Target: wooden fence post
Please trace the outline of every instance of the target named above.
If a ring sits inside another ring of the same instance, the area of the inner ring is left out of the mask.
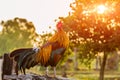
[[[2,80],[6,80],[4,79],[4,75],[11,75],[12,73],[13,60],[11,60],[8,53],[5,53],[3,57],[2,72]]]

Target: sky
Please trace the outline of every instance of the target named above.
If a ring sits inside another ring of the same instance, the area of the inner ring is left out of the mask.
[[[50,31],[49,29],[49,25],[50,26],[54,27],[55,25],[55,24],[54,20],[61,16],[63,17],[68,15],[68,12],[71,10],[69,6],[70,3],[74,1],[72,0],[0,0],[0,21],[3,20],[14,19],[15,17],[24,18],[28,20],[28,21],[32,21],[36,28],[36,32],[41,34],[43,30],[44,31]]]

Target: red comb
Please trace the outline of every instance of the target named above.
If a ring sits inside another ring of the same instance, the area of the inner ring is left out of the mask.
[[[60,20],[57,24],[57,27],[61,27],[62,26],[62,22]]]

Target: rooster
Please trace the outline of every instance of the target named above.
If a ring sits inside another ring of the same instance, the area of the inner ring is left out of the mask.
[[[23,48],[15,50],[10,53],[10,57],[14,59],[15,62],[16,60],[17,66],[16,64],[16,69],[20,70],[24,72],[24,74],[26,74],[25,69],[29,69],[34,66],[38,64],[40,64],[42,66],[46,67],[50,66],[53,67],[54,71],[54,77],[56,77],[56,66],[63,56],[65,52],[65,51],[69,45],[69,39],[67,35],[63,29],[63,26],[61,21],[59,22],[58,22],[56,26],[57,30],[57,32],[43,45],[39,48]],[[47,69],[46,74],[48,77],[48,71]],[[18,74],[17,70],[16,73],[17,74]]]

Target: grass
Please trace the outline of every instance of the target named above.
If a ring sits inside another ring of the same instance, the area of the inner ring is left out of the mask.
[[[74,78],[76,80],[99,80],[99,72],[97,71],[84,71],[86,72],[81,71],[77,71],[77,73],[75,73],[75,74],[71,76],[69,75],[70,78]],[[107,71],[107,74],[106,72],[104,78],[105,76],[105,80],[120,80],[120,73],[116,72],[114,72],[114,73],[110,71],[110,73],[108,74],[109,71]]]
[[[77,80],[99,80],[99,71],[87,71],[83,73],[81,71],[77,74],[75,74],[74,78]],[[105,72],[105,76],[104,74],[105,80],[120,80],[120,73],[115,71],[109,71]]]

